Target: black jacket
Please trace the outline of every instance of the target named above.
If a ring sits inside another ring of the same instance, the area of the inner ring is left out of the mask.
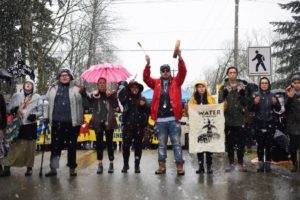
[[[137,95],[133,95],[130,90],[129,85],[128,85],[119,92],[119,100],[123,107],[123,119],[122,117],[123,124],[125,129],[139,129],[143,128],[147,125],[150,112],[150,107],[146,104],[142,106],[140,104],[140,100],[144,97],[141,97],[141,90]]]
[[[2,94],[0,94],[0,129],[3,129],[1,130],[5,129],[7,121],[6,120],[6,104],[4,98]]]

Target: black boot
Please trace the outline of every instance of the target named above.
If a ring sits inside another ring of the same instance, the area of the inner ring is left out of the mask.
[[[211,164],[208,164],[207,167],[207,174],[212,174],[213,172],[212,167],[211,169]]]
[[[71,177],[77,176],[77,174],[76,169],[74,169],[70,168],[69,171],[70,178]]]
[[[101,163],[99,163],[98,166],[97,174],[102,174],[103,172],[103,164]]]
[[[297,163],[295,162],[293,162],[293,165],[291,170],[289,170],[293,173],[297,172]]]
[[[113,173],[114,171],[113,163],[111,161],[109,165],[108,173]]]
[[[32,167],[27,167],[27,169],[25,173],[25,176],[31,176],[32,174]]]
[[[10,168],[10,166],[4,166],[4,170],[1,172],[0,177],[7,177],[11,175]]]
[[[129,168],[129,164],[127,163],[125,163],[121,171],[123,173],[127,173],[127,172]]]
[[[196,170],[196,174],[200,174],[205,172],[205,170],[203,164],[199,164],[199,168],[200,169]]]
[[[264,172],[264,162],[263,161],[259,161],[258,166],[257,172]]]
[[[55,168],[50,168],[50,171],[45,174],[45,177],[52,177],[57,175],[57,172]]]
[[[265,172],[269,173],[270,171],[271,173],[271,163],[272,162],[269,161],[265,162]]]
[[[140,173],[141,172],[140,169],[140,159],[135,159],[135,173]]]
[[[3,170],[3,168],[1,164],[0,167],[0,175]]]

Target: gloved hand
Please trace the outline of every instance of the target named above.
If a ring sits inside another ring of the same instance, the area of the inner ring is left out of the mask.
[[[27,120],[32,122],[36,121],[36,115],[34,114],[30,114],[27,118]]]
[[[11,109],[11,114],[16,115],[19,109],[19,106],[17,106]]]

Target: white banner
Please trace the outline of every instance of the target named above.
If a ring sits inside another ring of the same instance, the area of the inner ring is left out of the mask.
[[[206,151],[211,152],[225,152],[225,140],[224,127],[225,122],[223,108],[223,104],[199,105],[194,105],[188,104],[189,120],[189,153],[197,153]]]

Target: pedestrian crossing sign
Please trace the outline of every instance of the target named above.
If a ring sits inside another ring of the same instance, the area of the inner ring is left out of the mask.
[[[270,76],[271,74],[271,48],[269,47],[249,47],[248,50],[248,67],[249,75],[257,75]]]

